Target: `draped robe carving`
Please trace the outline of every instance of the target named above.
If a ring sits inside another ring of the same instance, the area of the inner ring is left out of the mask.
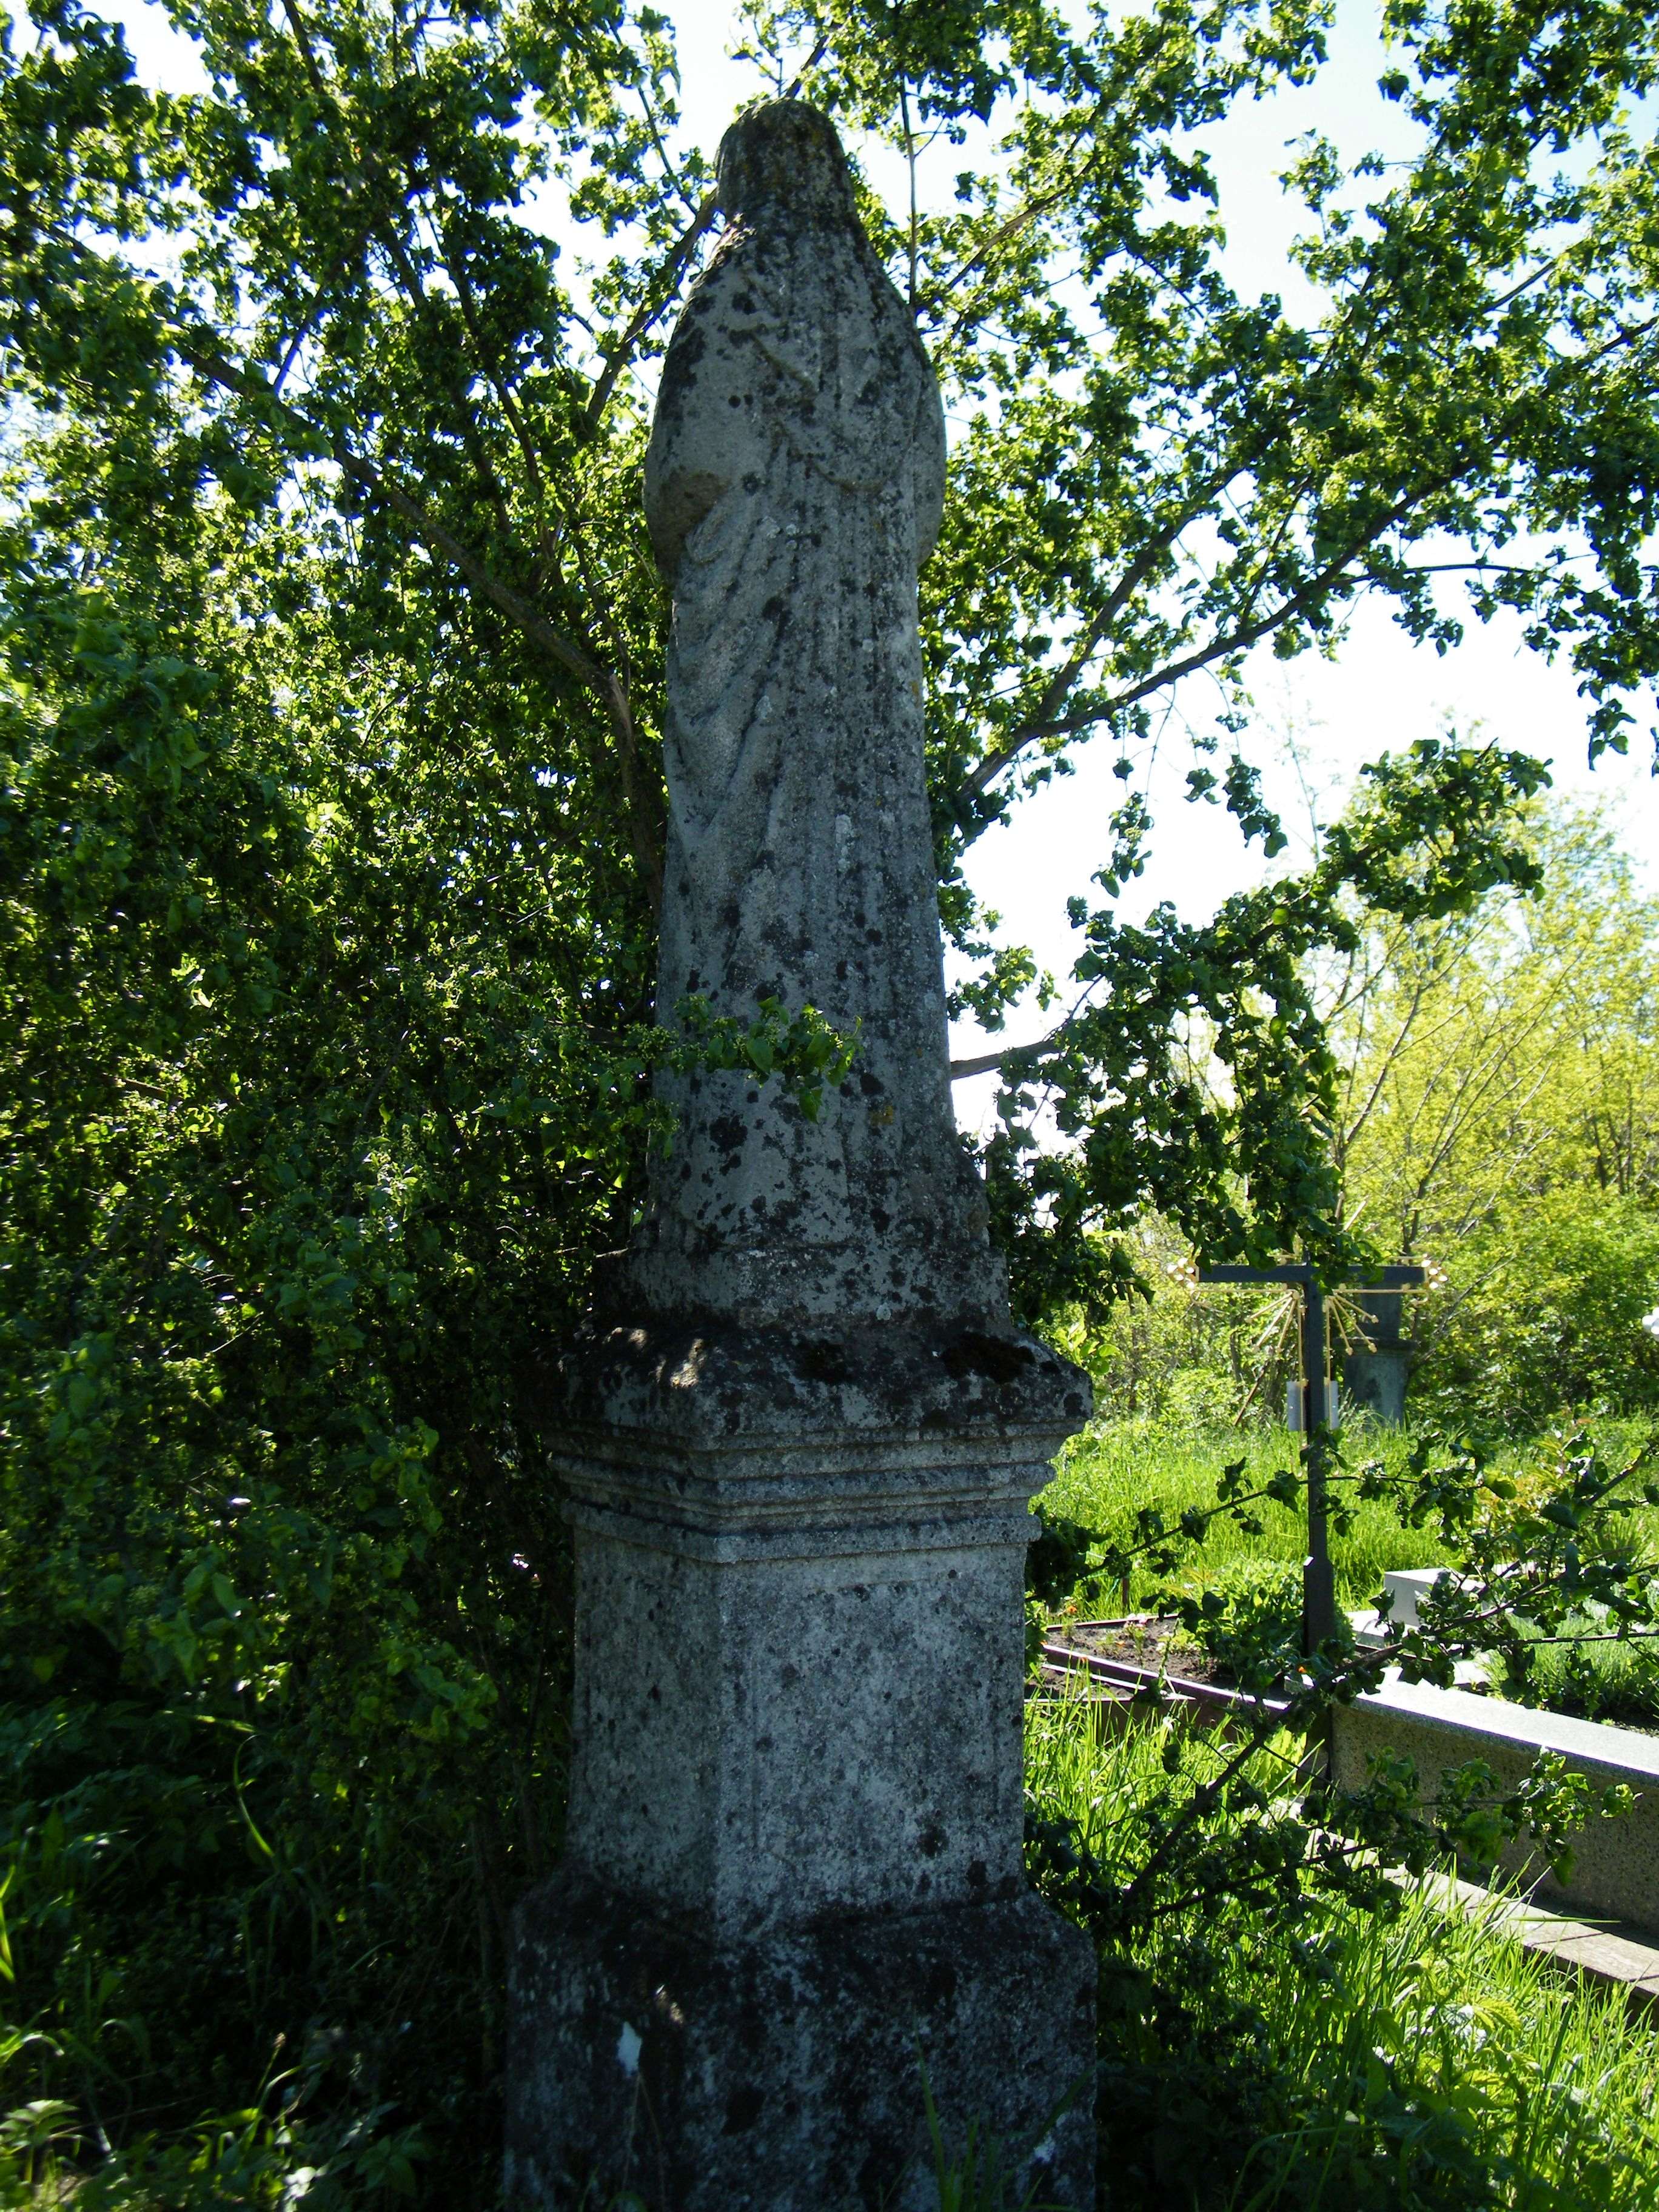
[[[811,107],[782,102],[734,125],[721,149],[720,191],[731,227],[684,313],[668,351],[647,465],[647,511],[657,556],[673,595],[665,743],[670,808],[659,999],[660,1021],[695,991],[720,1012],[749,1018],[767,994],[794,1011],[809,1002],[860,1043],[853,1074],[811,1123],[779,1093],[726,1073],[664,1082],[680,1124],[627,1270],[648,1305],[677,1302],[690,1273],[705,1308],[883,1318],[893,1309],[1006,1316],[977,1178],[957,1142],[950,1098],[945,1008],[923,751],[923,703],[915,580],[941,523],[945,441],[937,383],[907,313],[864,237],[835,133]]]

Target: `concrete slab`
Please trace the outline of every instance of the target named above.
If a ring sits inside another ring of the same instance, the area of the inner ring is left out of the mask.
[[[1457,1908],[1484,1916],[1551,1969],[1620,1994],[1631,2012],[1645,2016],[1659,2001],[1659,1945],[1647,1930],[1615,1922],[1588,1922],[1548,1910],[1524,1898],[1504,1898],[1467,1881],[1439,1876],[1437,1882]]]
[[[1548,1712],[1463,1691],[1393,1679],[1333,1714],[1332,1751],[1338,1786],[1357,1791],[1366,1781],[1368,1761],[1384,1748],[1412,1759],[1430,1802],[1443,1773],[1477,1758],[1486,1760],[1506,1790],[1518,1784],[1542,1751],[1556,1751],[1597,1790],[1622,1783],[1637,1796],[1633,1811],[1620,1820],[1594,1816],[1574,1839],[1574,1861],[1566,1885],[1557,1884],[1526,1838],[1504,1856],[1504,1871],[1589,1920],[1610,1919],[1659,1936],[1659,1737]]]
[[[1449,1589],[1461,1589],[1473,1581],[1447,1568],[1431,1566],[1419,1569],[1391,1570],[1384,1571],[1384,1591],[1393,1601],[1388,1618],[1390,1621],[1409,1628],[1420,1625],[1419,1606],[1429,1596],[1443,1577]]]
[[[1382,1614],[1373,1610],[1356,1609],[1348,1615],[1357,1645],[1376,1650],[1383,1648],[1390,1641],[1389,1623]],[[1486,1662],[1477,1657],[1455,1662],[1455,1683],[1457,1687],[1479,1690],[1491,1680],[1491,1668]]]

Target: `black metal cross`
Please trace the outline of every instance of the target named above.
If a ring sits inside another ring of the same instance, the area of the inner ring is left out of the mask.
[[[1308,1550],[1303,1577],[1303,1650],[1310,1655],[1336,1631],[1334,1570],[1328,1547],[1327,1475],[1330,1432],[1327,1417],[1327,1340],[1326,1286],[1309,1263],[1293,1263],[1266,1267],[1225,1264],[1198,1270],[1200,1284],[1289,1285],[1301,1291],[1300,1352],[1303,1382],[1303,1431],[1306,1439]],[[1347,1279],[1364,1289],[1398,1291],[1423,1285],[1426,1271],[1420,1266],[1400,1264]]]

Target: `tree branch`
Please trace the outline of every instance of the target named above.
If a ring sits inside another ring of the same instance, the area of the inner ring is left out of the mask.
[[[1110,698],[1101,706],[1061,718],[1034,721],[1018,729],[1004,745],[988,756],[957,788],[962,796],[977,795],[1030,746],[1046,738],[1073,735],[1116,714],[1138,702],[1218,660],[1248,648],[1321,598],[1341,580],[1342,572],[1419,501],[1443,486],[1437,483],[1407,495],[1341,553],[1307,580],[1301,589],[1255,621],[1243,623]],[[1191,517],[1185,515],[1171,535],[1177,535]]]
[[[638,781],[638,743],[626,694],[617,677],[577,642],[553,626],[534,605],[495,574],[479,554],[428,512],[415,496],[383,470],[355,453],[338,435],[327,438],[338,467],[364,494],[382,502],[408,525],[428,549],[453,566],[480,597],[508,619],[527,641],[595,695],[603,705],[617,737],[636,860],[654,906],[661,896],[661,860],[645,824]],[[326,434],[273,392],[267,380],[251,370],[240,368],[213,349],[193,343],[188,331],[174,327],[168,335],[178,355],[217,386],[270,410],[313,439]]]
[[[1242,457],[1218,468],[1202,483],[1195,495],[1161,529],[1152,534],[1109,595],[1069,657],[1042,692],[1028,732],[1033,732],[1049,723],[1102,643],[1115,618],[1181,533],[1225,487],[1249,466],[1249,457]],[[988,760],[961,787],[964,793],[975,795],[987,787],[1007,759],[999,753],[995,768]]]
[[[641,337],[672,303],[678,293],[678,281],[699,240],[712,225],[718,210],[718,194],[711,191],[705,198],[693,219],[675,243],[659,274],[660,293],[654,299],[647,294],[618,339],[603,356],[601,372],[595,381],[582,420],[585,435],[592,436],[615,387]]]

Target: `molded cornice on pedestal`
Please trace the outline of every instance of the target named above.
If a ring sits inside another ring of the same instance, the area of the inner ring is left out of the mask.
[[[549,1390],[544,1429],[576,1525],[709,1559],[786,1557],[801,1547],[820,1553],[986,1543],[1024,1545],[1030,1540],[1029,1499],[1048,1480],[1053,1454],[1089,1413],[1089,1378],[1034,1339],[962,1330],[872,1329],[841,1337],[781,1330],[700,1330],[684,1324],[611,1329],[577,1343],[561,1362]]]

